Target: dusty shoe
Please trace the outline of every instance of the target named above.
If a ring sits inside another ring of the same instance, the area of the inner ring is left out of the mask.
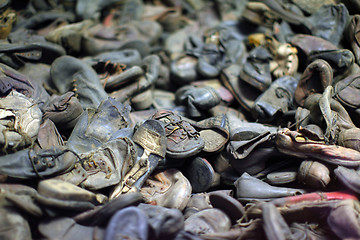
[[[234,225],[240,218],[244,216],[245,212],[244,208],[241,203],[232,196],[232,191],[228,192],[219,190],[221,191],[216,191],[210,192],[208,193],[210,202],[213,207],[221,210],[227,214],[231,220]]]
[[[319,8],[315,13],[304,19],[312,23],[311,34],[312,35],[320,37],[331,42],[337,46],[341,39],[345,28],[348,22],[349,14],[348,10],[344,4],[327,4],[329,5],[324,5]]]
[[[184,55],[178,57],[171,62],[170,71],[170,72],[172,76],[176,81],[175,83],[178,85],[186,85],[197,79],[198,75],[196,68],[197,63],[198,61],[196,57]]]
[[[101,85],[99,78],[95,71],[92,67],[88,65],[84,62],[74,57],[70,56],[63,56],[58,58],[52,63],[51,68],[51,75],[52,81],[61,94],[63,94],[69,91],[74,91],[79,99],[83,109],[90,108],[97,108],[103,100],[109,97]]]
[[[143,195],[147,203],[154,204],[165,207],[170,208],[175,208],[181,211],[185,208],[189,200],[191,195],[192,189],[191,185],[189,181],[179,170],[172,168],[166,170],[158,172],[152,176],[148,178],[143,186],[140,191]]]
[[[38,193],[45,197],[52,198],[65,201],[82,201],[86,202],[87,201],[92,203],[96,205],[102,204],[107,201],[107,196],[100,194],[96,194],[87,190],[83,189],[68,182],[63,181],[55,179],[47,179],[39,182],[37,189]]]
[[[75,184],[79,184],[83,187],[90,190],[96,190],[118,184],[124,178],[126,174],[134,164],[136,160],[135,149],[134,143],[128,138],[124,137],[109,141],[103,144],[99,147],[88,152],[79,153],[80,161],[71,172],[70,172],[57,178],[71,182]]]
[[[192,188],[192,192],[195,193],[205,192],[211,187],[215,187],[219,185],[220,183],[220,175],[214,171],[213,167],[211,165],[205,158],[199,157],[195,157],[194,159],[190,159],[186,165],[185,163],[182,171],[187,179],[190,181]]]
[[[258,123],[245,121],[240,119],[233,114],[229,113],[227,115],[229,120],[230,130],[230,141],[226,148],[227,156],[232,167],[241,174],[247,172],[250,174],[256,174],[265,168],[265,161],[276,154],[273,141],[271,141],[272,135],[277,132],[277,129],[273,127]]]
[[[213,88],[209,86],[203,87],[196,87],[188,85],[181,88],[176,91],[176,100],[177,104],[182,105],[186,105],[188,114],[190,118],[197,117],[201,117],[206,111],[220,103],[220,97]]]
[[[30,99],[22,94],[15,91],[11,91],[7,96],[0,99],[1,112],[0,137],[0,144],[4,152],[10,149],[18,149],[27,146],[31,145],[34,141],[38,133],[42,116],[39,106]]]
[[[131,168],[126,174],[122,176],[121,182],[111,191],[110,198],[112,199],[117,197],[123,193],[135,191],[139,191],[142,186],[146,180],[159,164],[159,163],[164,161],[166,149],[166,141],[165,132],[164,128],[160,122],[156,120],[149,119],[139,126],[135,132],[133,136],[133,141],[136,145],[137,153],[137,159],[135,159],[135,162],[130,161],[129,165]]]
[[[60,96],[53,96],[49,102],[45,106],[43,109],[44,114],[43,119],[47,119],[48,118],[54,122],[60,129],[72,129],[76,123],[83,111],[82,107],[79,101],[75,96],[75,93],[71,92],[68,92]]]
[[[298,80],[296,78],[289,76],[284,76],[272,82],[268,89],[262,94],[256,100],[251,112],[253,117],[258,120],[267,122],[271,121],[275,118],[279,118],[284,113],[293,108],[293,99]]]
[[[272,56],[266,48],[260,46],[255,48],[250,52],[246,62],[243,67],[240,73],[240,77],[241,79],[262,92],[266,90],[270,85],[272,81],[270,70],[270,61],[272,60]]]
[[[299,115],[295,114],[295,117],[299,120],[303,119],[319,126],[325,129],[324,138],[327,142],[337,143],[338,139],[339,132],[350,129],[355,128],[355,126],[352,119],[347,111],[340,102],[333,98],[332,99],[333,91],[332,86],[327,86],[322,94],[316,93],[309,95],[304,102],[304,107],[309,110],[306,114],[299,112]]]
[[[186,120],[200,133],[200,137],[204,142],[204,147],[201,151],[208,153],[214,153],[219,152],[226,147],[225,146],[229,139],[229,122],[226,114],[216,114],[215,116],[204,119],[200,121],[196,121],[189,119]]]
[[[111,219],[106,228],[106,232],[104,240],[110,240],[118,238],[121,239],[131,239],[148,240],[148,228],[149,228],[147,215],[141,210],[139,208],[131,206],[120,210],[114,214],[114,215]]]
[[[360,129],[358,128],[352,128],[348,129],[345,129],[341,131],[340,131],[338,139],[338,145],[349,148],[359,151],[360,150],[359,139]]]
[[[195,213],[205,209],[209,209],[213,208],[213,207],[210,202],[209,197],[209,193],[201,192],[203,193],[196,193],[191,195],[191,197],[188,202],[185,209],[184,210],[184,215],[185,219],[186,219]]]
[[[359,37],[358,39],[360,24],[359,26],[360,20],[360,16],[358,15],[354,15],[353,17],[352,15],[350,22],[347,26],[346,30],[345,31],[345,35],[347,40],[350,44],[355,57],[356,62],[359,64],[360,62],[360,44]]]
[[[261,93],[260,91],[245,81],[239,81],[239,75],[242,68],[240,64],[233,64],[228,67],[222,70],[219,77],[222,83],[232,94],[235,99],[246,111],[250,111],[256,99]]]
[[[99,147],[111,139],[115,139],[120,136],[129,136],[127,133],[129,130],[132,137],[132,123],[130,119],[130,105],[124,105],[110,97],[106,98],[108,99],[103,100],[97,109],[86,109],[79,118],[66,144],[73,150],[78,153],[88,152]]]
[[[298,174],[297,172],[297,168],[295,167],[285,167],[278,170],[273,171],[270,169],[269,168],[264,170],[265,172],[269,169],[271,172],[266,175],[266,182],[270,184],[271,185],[276,185],[274,186],[286,184],[293,182],[295,182]],[[277,165],[273,164],[272,167],[274,167]],[[262,174],[264,172],[262,172],[258,174]]]
[[[47,34],[46,39],[47,40],[51,42],[56,43],[64,47],[65,48],[67,53],[70,54],[77,54],[81,52],[82,50],[82,43],[81,45],[82,34],[94,23],[90,20],[86,20],[81,22],[70,24],[64,25],[66,26],[61,26],[56,29],[55,29]]]
[[[205,209],[199,212],[192,215],[185,220],[185,224],[184,228],[186,231],[194,233],[199,235],[204,234],[208,234],[218,232],[223,232],[229,230],[231,226],[231,221],[229,217],[225,213],[219,209],[211,208],[213,209]]]
[[[139,204],[138,207],[140,209],[148,216],[148,221],[150,229],[149,230],[149,239],[173,239],[174,236],[184,228],[184,217],[181,211],[177,209],[170,208],[159,206],[148,204]]]
[[[280,239],[292,239],[292,235],[291,231],[289,227],[274,204],[270,203],[264,203],[262,206],[263,219],[264,223],[263,222],[264,231],[267,237],[267,239],[271,240]]]
[[[342,75],[350,68],[355,61],[353,53],[349,50],[345,49],[337,49],[339,50],[334,50],[314,51],[312,52],[309,57],[309,62],[311,62],[317,59],[322,59],[329,63],[333,70],[334,74],[334,75],[338,76],[337,79],[342,79]]]
[[[27,149],[15,152],[15,153],[5,155],[0,157],[0,173],[8,175],[10,177],[21,179],[39,178],[48,177],[59,175],[69,171],[73,168],[77,159],[75,155],[65,147],[61,146],[48,149],[32,150],[34,149]]]
[[[93,209],[81,213],[72,218],[77,222],[82,225],[89,226],[106,226],[111,218],[117,211],[125,208],[131,206],[136,206],[140,203],[144,202],[143,196],[138,192],[133,192],[129,193],[123,194],[116,198],[112,200],[101,205],[97,206]]]
[[[125,104],[129,103],[130,100],[135,96],[144,92],[149,89],[151,85],[150,84],[146,78],[146,77],[142,75],[142,76],[135,78],[128,84],[117,90],[110,93],[109,95],[118,101]],[[137,73],[139,69],[138,67],[134,66],[136,72],[134,74],[138,75],[138,73]]]
[[[28,240],[32,239],[32,236],[29,224],[26,220],[21,212],[14,206],[5,199],[4,194],[0,195],[1,204],[0,213],[1,219],[0,217],[1,222],[0,226],[1,228],[0,234],[0,238],[6,240],[15,239],[13,238]]]
[[[159,23],[152,21],[141,20],[126,23],[119,26],[115,27],[104,26],[103,24],[99,23],[92,26],[85,31],[84,32],[82,42],[82,48],[85,54],[94,56],[103,52],[126,49],[135,49],[139,51],[142,57],[144,57],[148,55],[150,51],[150,45],[151,37],[154,37],[156,42],[159,27]],[[156,31],[143,31],[142,24],[150,28]],[[156,36],[150,36],[146,34],[153,34]]]
[[[359,186],[360,175],[359,171],[354,169],[348,168],[342,166],[338,166],[334,171],[335,174],[338,180],[344,185],[348,188],[357,193],[359,193],[360,191],[360,184]]]
[[[40,147],[39,148],[43,149],[47,149],[52,147],[65,146],[64,141],[62,137],[58,131],[54,123],[49,119],[45,119],[41,125],[40,126],[39,132],[36,141],[37,146],[35,144],[34,148]]]
[[[224,21],[237,21],[241,16],[247,2],[248,1],[243,2],[233,1],[229,1],[217,0],[215,1],[216,7],[219,10],[221,18]]]
[[[303,106],[305,99],[312,93],[322,93],[326,87],[332,84],[333,74],[332,67],[325,61],[320,59],[316,60],[307,66],[300,79],[296,88],[295,93],[295,99],[297,103],[301,106]]]
[[[104,85],[106,91],[111,92],[112,92],[125,87],[128,85],[138,81],[138,77],[139,78],[144,75],[144,71],[141,67],[137,66],[127,67],[122,67],[125,65],[119,65],[112,71],[116,71],[117,72],[111,74],[110,70],[106,70],[107,67],[102,67],[106,69],[102,70],[108,72],[102,73],[106,76],[100,78],[102,79],[101,80]]]
[[[345,200],[340,202],[335,206],[331,210],[327,218],[327,223],[330,227],[333,232],[341,239],[356,239],[360,238],[360,225],[358,221],[359,207],[358,201],[350,200]]]
[[[45,238],[50,239],[59,238],[66,240],[73,240],[81,238],[82,239],[104,239],[105,234],[105,230],[103,228],[95,227],[91,227],[85,226],[78,224],[72,219],[68,217],[60,217],[43,221],[39,224],[38,229],[41,235]]]
[[[19,72],[12,68],[4,64],[0,64],[0,85],[1,83],[0,93],[2,96],[6,96],[13,90],[14,90],[24,95],[28,98],[30,98],[41,107],[45,103],[49,100],[49,95],[44,88],[37,82],[23,75]]]
[[[184,158],[189,157],[195,155],[201,151],[204,147],[204,142],[200,136],[199,132],[195,130],[193,126],[179,115],[169,110],[162,110],[153,115],[152,119],[160,120],[164,124],[167,139],[166,144],[167,149],[165,154],[169,157],[174,158]]]
[[[95,71],[99,74],[102,81],[107,83],[110,82],[115,82],[119,74],[123,72],[125,69],[129,69],[134,66],[141,66],[141,58],[140,54],[137,50],[133,49],[125,49],[123,50],[107,52],[104,52],[92,57],[86,57],[81,60],[85,61],[88,64],[93,67]]]
[[[241,177],[236,180],[234,184],[235,184],[237,192],[237,198],[252,199],[250,198],[263,199],[276,198],[301,194],[306,192],[301,189],[297,189],[272,186],[254,177],[253,177],[246,173],[243,173]]]
[[[358,109],[360,105],[359,91],[360,91],[358,86],[360,79],[360,78],[359,74],[353,74],[343,79],[337,83],[336,84],[334,88],[335,95],[336,97],[344,106],[353,110]]]

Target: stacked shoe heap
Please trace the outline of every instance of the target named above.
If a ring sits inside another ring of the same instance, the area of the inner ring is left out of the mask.
[[[183,0],[111,0],[34,0],[20,1],[2,0],[0,4],[0,190],[0,239],[172,239],[176,240],[221,239],[360,239],[359,205],[360,183],[360,40],[360,4],[356,1],[254,0]]]

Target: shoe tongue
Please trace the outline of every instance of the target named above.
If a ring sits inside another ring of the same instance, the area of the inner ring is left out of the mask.
[[[133,136],[133,141],[138,144],[151,154],[155,154],[162,157],[163,158],[165,157],[166,149],[166,145],[163,140],[162,136],[158,133],[144,127],[139,127]]]

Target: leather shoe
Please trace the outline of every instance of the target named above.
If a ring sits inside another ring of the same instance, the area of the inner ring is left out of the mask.
[[[166,135],[166,156],[173,158],[186,158],[197,154],[203,149],[205,144],[198,131],[187,121],[181,116],[169,110],[161,110],[154,114],[151,118],[161,121],[165,129]]]

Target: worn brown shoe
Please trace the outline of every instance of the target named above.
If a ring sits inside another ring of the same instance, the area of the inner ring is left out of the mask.
[[[204,142],[202,138],[200,138],[200,134],[189,122],[185,120],[179,115],[169,110],[162,110],[155,113],[152,117],[152,119],[160,120],[164,124],[167,139],[166,143],[167,147],[166,154],[168,157],[177,158],[184,158],[189,157],[195,155],[201,151],[204,147]]]

